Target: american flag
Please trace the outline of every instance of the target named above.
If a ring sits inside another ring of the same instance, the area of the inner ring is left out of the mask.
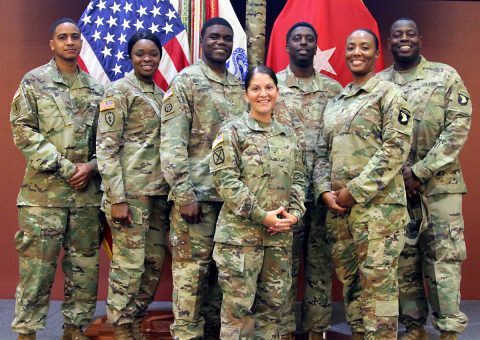
[[[165,90],[173,78],[180,70],[189,65],[189,57],[188,38],[184,27],[177,13],[169,0],[92,0],[81,17],[79,24],[83,38],[83,45],[79,61],[82,68],[103,84],[119,79],[132,70],[131,62],[128,57],[127,44],[129,38],[139,30],[149,31],[158,36],[162,44],[163,52],[159,70],[155,74],[154,79],[158,86]]]

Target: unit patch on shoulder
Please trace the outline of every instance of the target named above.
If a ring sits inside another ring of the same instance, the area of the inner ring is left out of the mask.
[[[222,133],[218,135],[217,136],[213,142],[212,146],[212,150],[213,149],[218,145],[224,141],[224,134]]]
[[[170,113],[172,111],[173,107],[173,105],[169,102],[164,105],[164,110],[166,113]]]
[[[214,164],[217,165],[219,165],[225,162],[225,156],[224,152],[223,147],[220,146],[213,150],[212,155]]]
[[[102,111],[111,110],[115,108],[115,104],[113,100],[114,99],[105,99],[100,102],[100,111]]]
[[[468,94],[466,92],[462,91],[461,90],[458,94],[458,104],[464,106],[466,106],[468,104],[469,100],[470,99]]]
[[[411,115],[411,114],[409,110],[405,108],[401,108],[399,112],[398,119],[399,123],[403,125],[407,125],[410,119]]]
[[[105,119],[106,123],[110,126],[114,126],[113,125],[115,122],[115,114],[112,112],[107,112],[105,115]]]

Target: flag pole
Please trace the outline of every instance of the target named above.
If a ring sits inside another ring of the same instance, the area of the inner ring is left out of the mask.
[[[246,24],[247,44],[248,66],[253,67],[265,63],[265,38],[266,16],[266,0],[246,0]]]

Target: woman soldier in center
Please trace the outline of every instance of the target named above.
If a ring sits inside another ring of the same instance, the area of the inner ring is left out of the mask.
[[[291,228],[304,214],[304,192],[305,176],[302,155],[297,143],[294,131],[278,123],[273,116],[273,110],[278,94],[276,74],[266,66],[257,66],[248,72],[245,81],[245,97],[249,103],[250,110],[237,119],[226,124],[220,131],[212,146],[212,156],[210,166],[216,188],[224,201],[218,220],[214,239],[215,243],[213,255],[219,271],[219,283],[223,293],[223,301],[221,311],[221,339],[278,339],[282,305],[291,282],[291,258],[292,236]]]

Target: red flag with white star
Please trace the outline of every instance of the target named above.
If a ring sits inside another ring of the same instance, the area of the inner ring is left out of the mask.
[[[351,32],[359,28],[366,28],[372,30],[380,40],[380,37],[376,21],[361,0],[289,0],[276,20],[271,34],[266,64],[276,72],[283,70],[290,63],[286,49],[286,33],[291,26],[300,21],[308,22],[314,26],[318,34],[317,51],[314,61],[314,65],[317,70],[337,80],[344,86],[352,81],[351,74],[346,65],[345,58],[345,41]],[[380,56],[376,64],[376,71],[384,69],[383,55],[380,43]]]

